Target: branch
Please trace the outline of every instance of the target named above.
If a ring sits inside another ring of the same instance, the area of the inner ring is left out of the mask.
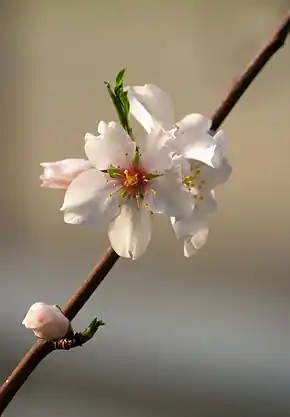
[[[252,62],[237,81],[212,117],[212,130],[217,130],[227,116],[248,87],[270,59],[284,44],[290,29],[290,13],[287,13],[274,35]],[[0,390],[0,416],[32,372],[43,359],[56,348],[52,342],[45,342],[39,340],[28,352],[6,381],[5,381]],[[102,259],[94,268],[89,276],[69,301],[63,310],[68,319],[72,320],[78,313],[103,280],[119,258],[110,246]]]

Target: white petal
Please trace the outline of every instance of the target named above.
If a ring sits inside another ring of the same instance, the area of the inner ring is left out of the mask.
[[[84,138],[85,142],[92,140],[99,140],[99,136],[96,136],[88,132],[86,133]]]
[[[200,161],[217,168],[221,162],[221,150],[222,148],[219,142],[222,138],[216,138],[219,140],[216,140],[208,133],[211,125],[211,120],[199,114],[189,114],[176,124],[178,129],[175,132],[175,140],[169,143],[179,153],[188,159],[192,159]]]
[[[200,168],[200,178],[202,178],[206,183],[207,188],[212,189],[213,189],[222,184],[226,182],[229,178],[232,172],[232,168],[229,164],[226,158],[224,157],[221,164],[219,168],[213,168],[206,165],[202,165]]]
[[[71,183],[66,192],[63,205],[61,210],[65,211],[65,222],[75,224],[89,224],[101,222],[108,217],[110,219],[116,215],[118,211],[118,197],[116,191],[117,191],[113,181],[107,182],[107,175],[94,169],[91,169],[81,174]]]
[[[198,231],[208,227],[209,222],[211,217],[206,215],[201,211],[197,208],[193,210],[191,215],[184,217],[179,218],[173,217],[171,219],[172,226],[174,230],[175,234],[178,239],[183,239],[194,236]]]
[[[101,121],[98,123],[97,130],[99,134],[105,134],[106,131],[108,127],[108,124],[103,121]]]
[[[107,169],[111,165],[124,168],[131,162],[134,156],[135,145],[127,133],[121,126],[114,122],[110,122],[107,127],[107,128],[103,134],[96,138],[88,139],[85,144],[85,151],[88,158],[92,164],[101,170]]]
[[[205,244],[207,240],[209,232],[209,228],[203,228],[198,231],[195,235],[190,238],[186,239],[184,242],[184,256],[189,257],[197,253]]]
[[[145,201],[148,205],[150,210],[154,213],[164,213],[169,216],[185,216],[192,212],[194,204],[194,200],[190,192],[187,191],[182,183],[181,178],[177,170],[165,171],[164,175],[150,181],[148,185],[148,194],[145,195]]]
[[[227,149],[228,142],[228,138],[224,130],[220,130],[214,134],[213,137],[213,138],[215,142],[221,149],[222,154],[224,155]]]
[[[176,125],[182,134],[186,134],[188,132],[197,136],[207,133],[208,133],[212,123],[211,119],[208,118],[200,114],[196,113],[192,113],[187,115],[177,123],[176,124]]]
[[[121,208],[120,214],[112,221],[109,227],[109,236],[110,242],[113,248],[119,256],[129,258],[136,259],[144,253],[151,239],[151,216],[147,209],[142,205],[138,208],[134,202],[129,204],[124,204]]]
[[[174,154],[172,157],[173,162],[173,166],[177,169],[179,169],[182,177],[186,177],[190,175],[191,168],[190,164],[184,157],[180,155]]]
[[[154,128],[155,124],[154,120],[147,110],[145,108],[135,97],[131,92],[132,91],[128,90],[128,96],[130,104],[130,112],[133,117],[139,122],[148,133],[152,131]]]
[[[155,171],[161,173],[172,166],[173,162],[171,155],[171,149],[166,146],[166,144],[168,137],[164,131],[160,130],[149,133],[145,141],[143,146],[140,146],[141,158],[141,163],[142,165],[148,173],[152,173]]]
[[[150,132],[154,122],[160,125],[164,130],[169,130],[173,127],[175,119],[174,116],[174,111],[171,99],[168,94],[155,85],[149,84],[142,86],[128,87],[128,97],[130,101],[130,111],[137,121],[141,123],[148,132]],[[140,103],[140,105],[136,105],[136,101]],[[150,115],[153,120],[153,123],[150,119]],[[144,109],[140,109],[142,105]]]

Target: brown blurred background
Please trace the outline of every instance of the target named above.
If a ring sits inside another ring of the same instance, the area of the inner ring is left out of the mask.
[[[288,184],[290,173],[289,83],[290,65],[290,45],[289,41],[257,79],[223,125],[231,137],[229,155],[234,170],[230,182],[218,192],[220,210],[213,223],[208,245],[194,258],[185,259],[166,219],[156,219],[152,244],[144,257],[135,262],[121,259],[74,322],[75,329],[83,329],[94,315],[100,316],[107,324],[91,342],[81,349],[53,354],[42,363],[6,411],[6,417],[26,416],[173,417],[228,417],[290,416],[290,188]],[[108,245],[106,230],[90,230],[65,224],[59,211],[63,195],[62,191],[44,190],[39,188],[40,162],[83,156],[83,136],[86,131],[94,131],[97,119],[111,120],[117,118],[103,85],[103,80],[112,80],[122,66],[128,67],[126,82],[132,84],[155,83],[170,92],[176,106],[177,119],[190,112],[200,112],[211,115],[237,76],[269,37],[290,6],[290,0],[162,0],[132,1],[0,0],[1,94],[1,215],[0,372],[2,382],[34,341],[33,335],[20,324],[29,306],[36,301],[63,304],[79,285]]]

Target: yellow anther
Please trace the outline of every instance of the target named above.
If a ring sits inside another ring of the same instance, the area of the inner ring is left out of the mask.
[[[192,196],[197,199],[199,197],[197,196],[199,195],[195,194]]]
[[[206,181],[205,180],[201,180],[200,183],[202,184],[206,184]]]
[[[199,200],[204,200],[204,198],[205,197],[201,196],[200,195]]]
[[[125,171],[124,169],[125,178],[126,178],[124,182],[124,186],[127,187],[134,186],[138,184],[139,180],[138,174],[130,175],[127,169]]]
[[[198,185],[197,188],[197,189],[201,190],[202,189],[202,185]]]

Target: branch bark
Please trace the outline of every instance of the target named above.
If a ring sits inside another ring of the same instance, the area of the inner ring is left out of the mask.
[[[212,130],[217,130],[243,94],[273,55],[283,46],[290,30],[290,13],[287,14],[273,36],[260,52],[252,61],[240,77],[235,83],[212,117]],[[0,416],[21,387],[40,362],[55,349],[53,343],[38,340],[32,348],[27,353],[2,386],[0,390]],[[70,321],[75,317],[97,288],[117,261],[119,257],[110,246],[100,262],[96,265],[91,273],[81,286],[68,302],[63,310]]]

